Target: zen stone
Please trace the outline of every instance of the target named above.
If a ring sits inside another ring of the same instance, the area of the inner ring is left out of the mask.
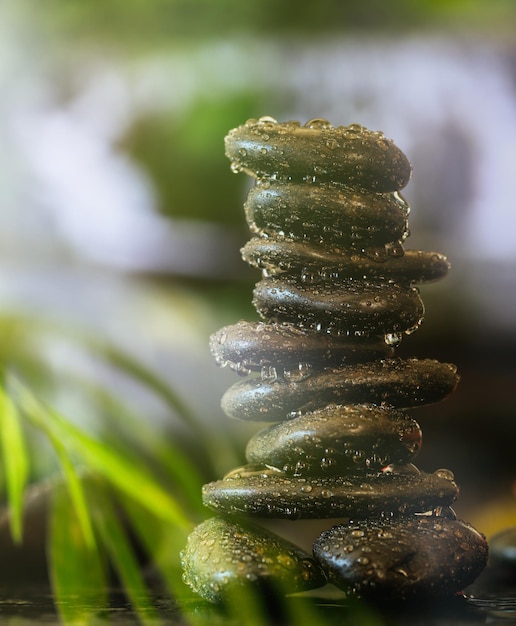
[[[396,409],[372,405],[329,405],[324,408],[281,423],[260,431],[247,443],[246,456],[248,462],[275,467],[286,473],[301,476],[312,476],[334,474],[344,475],[357,470],[378,470],[390,464],[403,464],[412,460],[420,450],[422,437],[421,430],[416,421]]]
[[[212,602],[222,602],[231,597],[236,600],[245,588],[255,589],[262,593],[282,594],[303,591],[319,587],[325,584],[325,576],[313,558],[295,545],[268,532],[248,524],[243,524],[216,517],[207,520],[198,526],[190,535],[186,546],[181,555],[185,582],[197,593],[206,600]]]
[[[229,132],[225,140],[226,154],[231,161],[234,171],[243,171],[254,177],[274,176],[303,181],[311,180],[337,182],[350,186],[379,192],[400,190],[408,183],[411,173],[411,166],[404,154],[380,132],[370,131],[359,125],[334,127],[326,120],[313,120],[302,126],[297,122],[279,123],[272,118],[261,118],[257,120],[251,120]]]
[[[359,278],[366,280],[389,280],[405,285],[419,284],[439,280],[447,274],[450,266],[445,256],[438,253],[413,250],[406,250],[400,254],[392,254],[384,247],[362,252],[352,249],[342,249],[336,246],[317,245],[307,242],[254,237],[242,249],[242,257],[248,263],[260,269],[265,269],[269,276],[279,273],[287,272],[302,277],[314,284],[332,279]]]
[[[329,404],[355,404],[359,403],[386,404],[399,408],[424,405],[442,400],[454,390],[459,380],[455,366],[433,360],[401,359],[389,359],[382,361],[332,368],[316,372],[300,382],[287,383],[282,381],[269,382],[258,379],[248,379],[235,384],[227,390],[222,399],[222,408],[228,416],[244,420],[277,422],[284,420],[296,413],[319,409]]]
[[[244,208],[248,224],[253,233],[275,237],[289,237],[296,239],[332,242],[344,245],[379,245],[405,239],[408,231],[407,218],[409,205],[397,194],[372,194],[348,188],[336,183],[323,183],[316,185],[308,185],[304,182],[299,183],[267,180],[258,182],[249,192]]]
[[[261,474],[255,471],[247,475],[244,467],[240,476],[238,471],[233,471],[230,477],[203,486],[203,501],[206,506],[218,512],[232,515],[243,514],[261,517],[299,519],[313,519],[350,517],[354,519],[392,515],[396,516],[425,511],[440,506],[450,506],[458,496],[458,488],[451,476],[441,473],[427,474],[422,472],[408,473],[385,472],[337,477],[317,477],[303,478],[293,477],[264,468]]]
[[[336,332],[361,333],[367,335],[399,333],[415,328],[420,324],[424,313],[424,307],[418,292],[415,288],[386,283],[381,286],[366,282],[335,280],[319,282],[314,285],[301,279],[291,278],[269,277],[264,279],[256,284],[253,294],[253,303],[260,316],[269,320],[285,321],[319,329],[324,329]]]
[[[417,516],[395,520],[384,520],[372,519],[338,525],[322,533],[313,546],[314,555],[326,572],[330,581],[350,594],[362,597],[395,601],[415,598],[449,596],[461,591],[473,581],[487,564],[488,547],[484,536],[464,522],[437,516]]]
[[[317,332],[312,329],[301,328],[289,323],[273,324],[240,321],[236,324],[222,328],[211,336],[210,341],[211,352],[220,366],[226,365],[239,372],[243,370],[260,371],[265,367],[277,367],[279,376],[283,375],[290,380],[297,380],[303,377],[305,371],[309,372],[313,369],[346,363],[356,363],[386,358],[393,355],[393,348],[386,344],[383,336],[364,337],[360,339]]]

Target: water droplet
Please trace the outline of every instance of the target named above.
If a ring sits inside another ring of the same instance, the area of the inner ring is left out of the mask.
[[[325,119],[321,118],[315,118],[310,120],[305,124],[305,128],[317,130],[331,129],[333,127],[329,121]]]
[[[454,475],[452,471],[448,469],[439,469],[434,472],[434,476],[435,475],[446,480],[453,481],[454,481]]]
[[[401,344],[403,335],[400,333],[389,333],[385,335],[384,340],[386,344],[393,347],[397,347]]]
[[[276,124],[278,123],[276,119],[270,116],[263,116],[258,119],[258,123],[263,124],[267,123]]]

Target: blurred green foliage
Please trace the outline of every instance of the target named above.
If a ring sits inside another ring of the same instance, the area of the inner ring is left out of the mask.
[[[379,30],[395,32],[405,29],[438,28],[489,29],[491,25],[504,31],[514,22],[516,7],[512,0],[402,0],[341,0],[321,0],[317,3],[295,0],[155,0],[150,3],[143,0],[117,0],[89,2],[78,0],[47,0],[43,17],[51,26],[66,30],[70,36],[78,36],[86,41],[105,39],[111,45],[153,46],[153,48],[187,42],[192,39],[218,38],[230,35],[277,35],[300,34],[307,36],[340,32]]]
[[[234,211],[241,203],[243,193],[242,188],[246,181],[232,176],[225,158],[223,139],[228,130],[260,111],[260,104],[264,99],[264,94],[250,93],[240,93],[230,99],[221,96],[212,99],[198,98],[181,117],[176,117],[166,114],[154,115],[138,120],[118,146],[130,155],[150,176],[154,184],[158,206],[161,212],[171,217],[218,222],[243,226],[243,211]]]

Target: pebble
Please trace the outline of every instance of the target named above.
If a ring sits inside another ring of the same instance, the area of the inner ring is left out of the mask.
[[[329,404],[350,404],[367,403],[405,408],[433,403],[443,400],[455,389],[459,379],[455,366],[429,359],[387,359],[379,361],[324,369],[299,382],[288,383],[280,380],[269,382],[254,378],[247,379],[233,385],[224,394],[221,402],[224,413],[233,418],[253,421],[276,422],[283,421],[297,412],[320,409]]]
[[[416,516],[397,520],[382,520],[374,519],[338,525],[322,533],[314,543],[313,550],[315,557],[324,569],[330,581],[350,595],[379,600],[397,601],[418,598],[448,596],[459,592],[472,583],[487,563],[488,549],[486,538],[465,522],[436,516]]]
[[[393,355],[393,349],[386,344],[383,335],[359,338],[318,332],[313,329],[303,328],[287,323],[277,324],[241,321],[236,324],[222,328],[210,337],[210,349],[217,362],[221,365],[226,365],[238,371],[242,369],[242,364],[250,371],[261,372],[263,367],[275,367],[281,376],[285,371],[290,373],[290,380],[295,376],[295,372],[303,369],[302,364],[309,364],[313,369],[346,363],[355,363],[387,358]]]
[[[495,534],[490,541],[490,554],[493,564],[497,566],[501,565],[505,567],[510,568],[516,572],[516,527],[510,527]]]
[[[225,479],[203,485],[203,504],[219,513],[234,515],[242,514],[259,517],[297,519],[354,518],[397,516],[426,511],[440,506],[447,507],[455,501],[458,495],[458,488],[451,476],[424,473],[409,465],[410,471],[395,471],[332,477],[313,476],[306,478],[288,476],[278,472],[265,470],[261,473],[253,467],[253,471],[246,475],[246,468],[235,470]]]
[[[358,470],[379,470],[390,464],[403,464],[412,460],[420,450],[422,439],[421,430],[417,422],[402,412],[393,408],[366,404],[362,405],[329,405],[324,408],[261,430],[249,440],[246,451],[247,462],[276,467],[286,473],[302,476],[312,476],[334,474],[343,476]]]
[[[324,126],[302,126],[294,122],[279,123],[275,121],[250,120],[245,124],[230,131],[225,140],[226,154],[232,162],[234,172],[243,171],[251,176],[260,177],[272,175],[301,181],[313,180],[324,182],[338,182],[354,188],[363,188],[378,192],[401,190],[408,182],[411,175],[411,165],[403,152],[382,134],[357,125],[333,127],[328,121]]]
[[[311,556],[293,544],[247,522],[243,524],[215,516],[205,521],[195,528],[188,538],[187,544],[181,555],[184,581],[197,593],[207,601],[221,603],[231,597],[238,599],[244,588],[255,589],[264,594],[282,594],[309,590],[325,585],[325,575]]]
[[[358,332],[369,335],[403,332],[418,326],[423,319],[424,307],[418,291],[412,287],[386,282],[381,285],[365,281],[341,280],[326,281],[313,285],[297,277],[274,277],[265,278],[257,283],[253,292],[253,305],[262,318],[282,322],[286,321],[314,328],[321,326],[329,328],[334,332]]]
[[[414,250],[405,250],[402,256],[390,254],[380,247],[376,250],[377,254],[362,252],[352,249],[342,249],[335,246],[316,245],[306,241],[295,241],[280,239],[256,237],[247,242],[242,249],[242,257],[247,263],[260,269],[265,269],[269,275],[288,271],[302,276],[309,272],[314,284],[339,278],[363,278],[381,280],[391,280],[404,285],[420,284],[438,280],[446,276],[450,266],[445,256],[439,253]]]
[[[252,232],[261,235],[273,236],[287,235],[293,239],[320,241],[321,237],[325,241],[342,245],[359,244],[368,246],[385,244],[405,238],[407,231],[407,205],[394,194],[373,194],[353,189],[334,183],[322,183],[315,185],[277,180],[267,180],[265,184],[259,183],[250,190],[244,208],[247,221]]]

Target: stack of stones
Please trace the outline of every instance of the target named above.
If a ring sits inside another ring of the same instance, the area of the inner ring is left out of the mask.
[[[404,249],[409,208],[399,192],[410,179],[411,167],[403,153],[380,133],[359,126],[335,127],[325,120],[279,123],[271,118],[260,118],[231,131],[226,139],[226,151],[234,171],[243,171],[257,179],[245,203],[246,218],[254,236],[242,250],[244,260],[264,273],[254,292],[254,304],[263,322],[240,322],[220,330],[212,338],[212,350],[219,365],[227,365],[241,374],[257,373],[230,387],[221,403],[228,417],[274,423],[251,438],[245,451],[248,465],[231,471],[224,479],[204,486],[204,504],[219,514],[195,528],[182,555],[186,583],[207,600],[218,602],[239,586],[252,585],[264,591],[301,591],[332,583],[349,594],[369,598],[409,599],[455,595],[473,581],[487,563],[486,538],[457,518],[450,507],[459,492],[449,469],[426,474],[411,463],[421,446],[421,429],[405,409],[443,400],[458,385],[456,366],[430,360],[395,358],[394,352],[403,335],[412,333],[422,322],[424,308],[417,289],[412,285],[442,278],[449,268],[444,255]],[[259,526],[260,518],[333,519],[313,543],[313,556]]]

